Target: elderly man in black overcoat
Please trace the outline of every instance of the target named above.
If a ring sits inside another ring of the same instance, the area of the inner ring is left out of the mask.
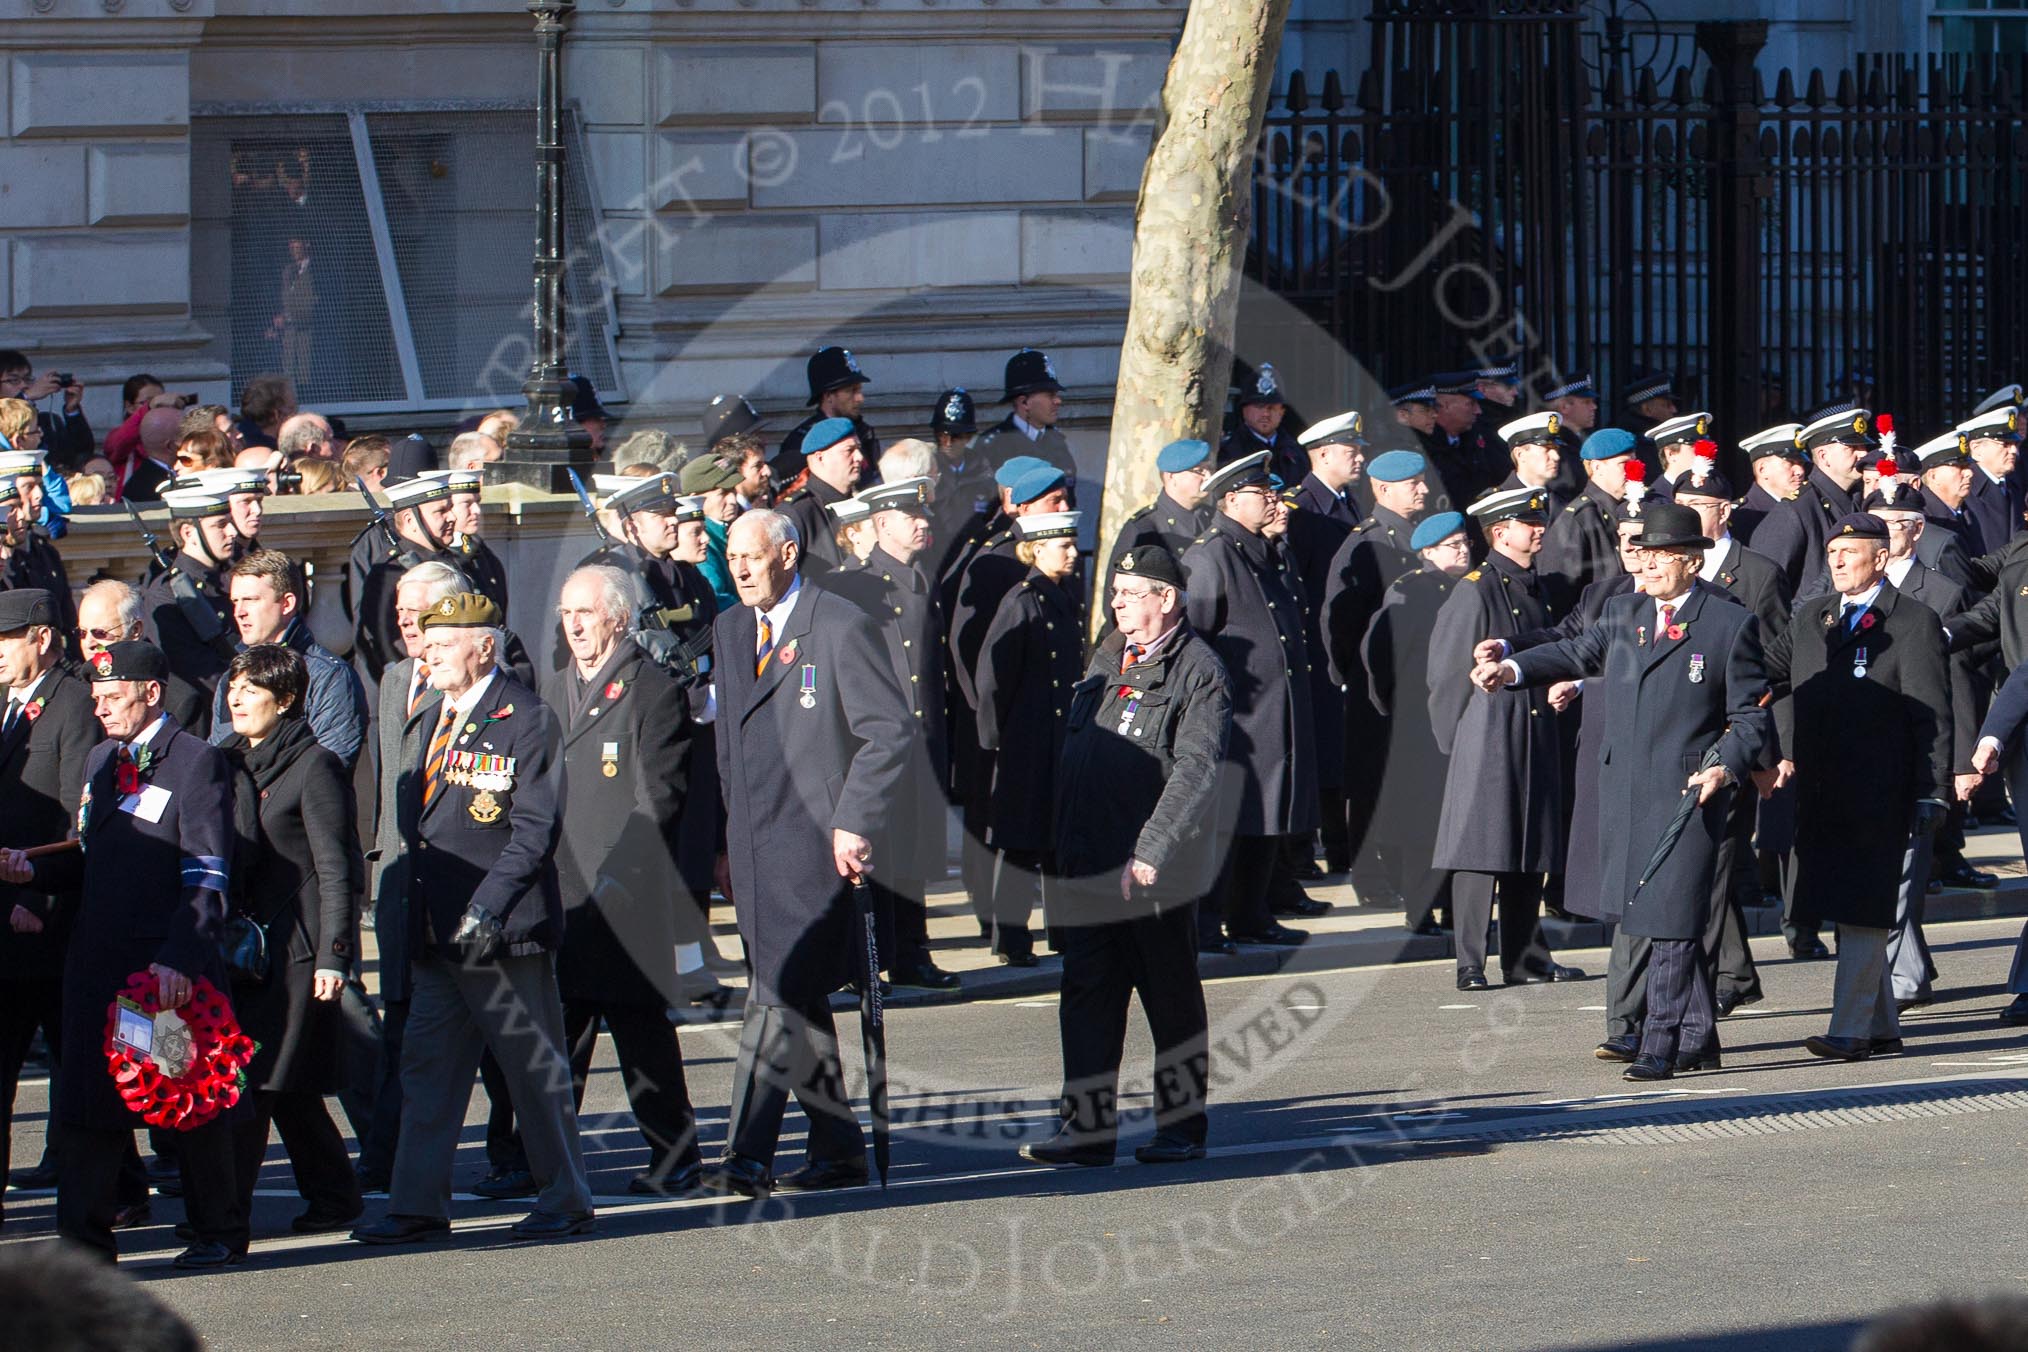
[[[189,1002],[199,977],[225,992],[228,983],[217,934],[225,918],[234,813],[224,754],[178,726],[161,705],[169,665],[160,650],[145,642],[124,640],[97,655],[90,666],[95,710],[108,735],[87,760],[79,813],[80,851],[29,860],[18,850],[0,851],[0,881],[54,893],[81,891],[82,899],[63,973],[63,1042],[70,1050],[56,1076],[54,1113],[61,1127],[57,1216],[59,1235],[113,1259],[116,1180],[141,1120],[117,1092],[102,1050],[112,1001],[137,971],[152,974],[163,1009],[177,1009]],[[235,1184],[230,1112],[177,1135],[185,1203],[197,1240],[175,1260],[183,1267],[217,1267],[242,1260],[248,1244],[247,1219]]]
[[[728,563],[741,602],[715,621],[719,708],[717,751],[726,804],[730,878],[751,980],[733,1087],[727,1155],[706,1173],[710,1187],[760,1197],[775,1188],[809,1190],[858,1185],[869,1177],[862,1132],[847,1100],[829,996],[851,981],[878,979],[863,967],[864,942],[854,915],[853,889],[882,863],[871,853],[903,793],[915,757],[916,723],[878,632],[854,602],[797,578],[800,545],[789,517],[763,509],[741,515],[728,535]],[[783,1113],[791,1091],[810,1121],[806,1166],[776,1181],[771,1170]]]
[[[1600,829],[1600,896],[1624,902],[1620,932],[1648,942],[1647,1017],[1628,1079],[1653,1080],[1717,1065],[1716,1011],[1702,939],[1714,907],[1726,905],[1733,837],[1726,827],[1731,797],[1747,783],[1771,731],[1757,619],[1697,578],[1705,547],[1695,511],[1672,503],[1654,503],[1643,509],[1643,530],[1631,541],[1638,554],[1642,590],[1607,599],[1597,620],[1576,635],[1502,658],[1508,645],[1496,639],[1481,645],[1475,681],[1485,690],[1587,678],[1594,694],[1605,694],[1596,812],[1611,814],[1616,829]],[[1696,808],[1667,854],[1655,861],[1656,844],[1670,831],[1686,794],[1696,794]]]
[[[1900,1032],[1887,956],[1910,834],[1935,831],[1947,814],[1954,756],[1950,685],[1942,626],[1935,612],[1902,596],[1886,578],[1887,526],[1872,514],[1850,513],[1833,523],[1824,553],[1832,591],[1799,602],[1788,629],[1766,645],[1767,670],[1780,697],[1775,710],[1784,758],[1774,771],[1762,772],[1763,789],[1793,778],[1797,797],[1795,908],[1799,918],[1831,921],[1838,927],[1837,970],[1829,1031],[1804,1042],[1807,1050],[1822,1057],[1853,1060],[1900,1048]]]

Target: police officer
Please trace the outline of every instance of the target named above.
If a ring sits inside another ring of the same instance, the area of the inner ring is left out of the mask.
[[[1281,509],[1263,449],[1221,468],[1206,480],[1206,496],[1216,507],[1208,531],[1183,556],[1189,622],[1225,663],[1233,686],[1233,730],[1227,761],[1235,780],[1218,823],[1231,837],[1220,884],[1225,940],[1219,938],[1219,915],[1199,915],[1200,942],[1211,951],[1226,951],[1226,943],[1301,944],[1308,934],[1280,924],[1270,913],[1268,888],[1279,837],[1315,831],[1317,820],[1315,737],[1303,599],[1279,564],[1264,528]]]
[[[878,435],[863,417],[864,387],[871,382],[848,349],[828,345],[810,356],[806,369],[809,391],[808,406],[816,410],[785,435],[770,466],[771,477],[778,485],[791,486],[802,472],[811,447],[807,443],[808,434],[821,423],[838,418],[850,422],[865,463],[876,462],[882,450]]]
[[[507,575],[504,563],[483,539],[482,472],[476,469],[446,471],[451,506],[449,547],[454,562],[472,583],[474,590],[494,601],[504,617],[509,611]]]
[[[1802,426],[1796,423],[1783,423],[1764,429],[1738,443],[1748,455],[1753,481],[1731,520],[1731,529],[1743,544],[1751,548],[1758,527],[1765,519],[1800,492],[1810,467],[1795,439]]]
[[[748,433],[759,433],[765,429],[766,421],[746,396],[733,394],[720,394],[712,397],[705,406],[700,417],[700,426],[706,450],[714,450],[723,442],[733,437]]]
[[[1475,650],[1486,638],[1506,639],[1548,627],[1554,618],[1533,564],[1547,526],[1549,498],[1542,489],[1494,491],[1471,506],[1486,531],[1491,547],[1483,565],[1466,573],[1444,604],[1430,638],[1428,706],[1434,737],[1449,761],[1437,828],[1433,866],[1451,870],[1458,989],[1484,989],[1487,939],[1497,896],[1503,980],[1510,985],[1573,979],[1582,974],[1554,963],[1540,925],[1542,876],[1563,869],[1562,776],[1552,708],[1545,690],[1506,691],[1476,698],[1471,682]]]
[[[778,507],[796,525],[800,537],[808,542],[808,551],[802,556],[805,572],[818,572],[845,566],[849,558],[836,540],[836,518],[826,510],[851,498],[870,461],[852,420],[834,417],[811,425],[802,441],[807,473],[802,486],[781,499]]]
[[[226,917],[233,809],[228,767],[222,752],[182,729],[161,705],[169,665],[160,649],[143,641],[121,641],[97,655],[90,664],[95,711],[107,734],[85,763],[78,822],[81,850],[29,860],[18,850],[0,851],[0,881],[54,894],[82,893],[74,932],[90,939],[69,944],[63,975],[63,1044],[73,1051],[58,1064],[53,1111],[60,1128],[57,1221],[60,1236],[113,1259],[116,1185],[138,1118],[116,1090],[103,1053],[111,1005],[134,973],[148,973],[164,1010],[188,1004],[200,978],[222,993],[228,984],[217,934]],[[228,1112],[176,1135],[185,1207],[196,1238],[175,1261],[181,1267],[216,1268],[241,1261],[249,1243],[232,1154],[232,1114]]]
[[[490,1049],[503,1075],[539,1192],[535,1209],[510,1229],[518,1239],[555,1239],[595,1227],[570,1086],[570,1065],[556,980],[555,953],[564,933],[555,857],[561,822],[562,760],[557,716],[502,666],[501,617],[495,604],[474,592],[448,595],[417,620],[429,682],[442,696],[421,760],[396,786],[396,812],[409,867],[411,997],[402,1051],[402,1114],[385,1217],[354,1230],[353,1239],[376,1246],[414,1242],[447,1235],[451,1167],[481,1053]]]
[[[1673,387],[1673,377],[1669,372],[1640,368],[1623,390],[1623,404],[1632,416],[1634,430],[1658,452],[1662,444],[1658,431],[1660,425],[1679,417],[1679,403]]]
[[[1115,630],[1098,645],[1072,696],[1057,784],[1055,838],[1065,955],[1059,1018],[1064,1064],[1059,1130],[1050,1140],[1021,1147],[1025,1158],[1052,1165],[1104,1166],[1113,1163],[1117,1129],[1117,1090],[1130,996],[1138,992],[1153,1035],[1155,1135],[1135,1153],[1144,1164],[1185,1162],[1204,1156],[1208,1078],[1207,1019],[1197,966],[1194,909],[1212,886],[1217,869],[1214,834],[1202,826],[1217,810],[1218,774],[1232,726],[1229,683],[1219,660],[1185,616],[1184,575],[1167,551],[1146,545],[1123,557],[1109,584]]]
[[[1579,446],[1587,481],[1581,493],[1552,519],[1537,565],[1546,580],[1553,579],[1554,597],[1560,608],[1569,609],[1591,583],[1620,572],[1615,517],[1627,493],[1627,467],[1636,456],[1635,436],[1620,428],[1605,428],[1587,435]]]
[[[170,510],[171,526],[179,546],[168,569],[141,587],[146,636],[160,648],[173,671],[201,703],[173,710],[182,726],[201,736],[208,730],[210,707],[218,682],[238,647],[226,575],[241,554],[241,541],[232,523],[228,498],[199,490],[165,490],[161,499]]]
[[[1287,400],[1278,373],[1272,363],[1264,363],[1252,373],[1234,372],[1237,423],[1219,446],[1218,463],[1220,467],[1261,450],[1269,452],[1269,472],[1293,484],[1308,470],[1307,458],[1300,444],[1285,424],[1288,412]]]
[[[1004,964],[1027,968],[1037,965],[1029,924],[1039,887],[1047,914],[1054,866],[1056,778],[1072,690],[1083,674],[1083,615],[1075,580],[1080,513],[1064,512],[1027,515],[1015,522],[1017,557],[1029,564],[1029,574],[1004,597],[983,642],[975,675],[980,740],[992,757],[992,785],[984,843],[994,851],[992,948]]]
[[[931,573],[939,576],[953,548],[974,522],[981,524],[995,511],[998,495],[991,465],[971,448],[977,429],[975,400],[964,387],[954,387],[941,394],[930,419],[938,460],[932,519],[933,523]]]
[[[941,991],[958,990],[960,978],[935,966],[930,949],[925,899],[928,880],[943,877],[946,863],[946,803],[943,788],[950,771],[946,737],[944,623],[935,586],[920,564],[930,544],[930,479],[901,479],[869,489],[856,500],[866,510],[873,544],[861,567],[826,575],[825,585],[857,602],[879,626],[885,648],[918,728],[917,751],[884,836],[874,846],[883,865],[871,885],[890,934],[881,949],[894,986]]]
[[[1048,355],[1034,348],[1025,348],[1009,357],[1005,370],[1003,401],[1011,405],[1009,416],[977,437],[971,450],[987,464],[997,468],[1015,454],[1036,457],[1062,471],[1074,489],[1077,471],[1067,440],[1056,425],[1063,401],[1062,388]]]
[[[1380,906],[1392,895],[1363,845],[1382,792],[1388,736],[1384,717],[1371,699],[1359,647],[1393,580],[1418,566],[1412,545],[1413,525],[1428,498],[1427,463],[1419,452],[1395,449],[1373,458],[1365,472],[1376,502],[1372,512],[1352,530],[1328,564],[1319,624],[1329,679],[1343,691],[1342,764],[1345,821],[1344,858],[1361,899]]]
[[[348,561],[349,594],[355,606],[354,654],[366,677],[377,682],[386,666],[399,659],[393,589],[402,572],[432,559],[457,566],[461,561],[448,546],[452,530],[451,486],[446,472],[426,468],[400,478],[391,471],[382,488],[389,500],[391,531],[376,525],[361,533]],[[419,438],[411,438],[396,448],[396,461],[406,467],[420,462],[420,455],[412,449]]]
[[[1480,426],[1479,377],[1476,369],[1438,373],[1431,382],[1437,396],[1434,407],[1433,461],[1441,466],[1458,465],[1469,481],[1468,493],[1474,495],[1499,478],[1504,452],[1497,436],[1491,436]]]
[[[1126,554],[1146,545],[1159,545],[1180,561],[1183,553],[1202,533],[1209,520],[1203,493],[1205,479],[1214,467],[1210,444],[1198,439],[1180,439],[1166,444],[1157,455],[1157,467],[1163,488],[1154,501],[1131,514],[1121,525],[1108,566],[1108,576]]]
[[[1564,501],[1573,498],[1581,490],[1580,453],[1582,438],[1598,427],[1599,397],[1589,373],[1581,372],[1572,374],[1551,386],[1544,394],[1544,406],[1559,415],[1559,439],[1562,451],[1557,474],[1550,485]]]
[[[771,1171],[787,1096],[793,1091],[810,1122],[806,1166],[778,1183],[795,1191],[862,1185],[868,1176],[862,1131],[846,1099],[829,996],[852,979],[876,980],[854,956],[866,951],[854,917],[852,890],[882,864],[871,852],[900,799],[919,730],[878,634],[854,603],[799,578],[795,526],[783,513],[756,510],[733,524],[728,555],[742,604],[717,619],[719,767],[724,786],[730,877],[751,976],[734,1081],[727,1154],[706,1173],[709,1187],[761,1197],[778,1185]]]
[[[1813,466],[1796,497],[1770,513],[1754,530],[1755,548],[1782,568],[1793,592],[1800,597],[1816,589],[1805,585],[1819,581],[1826,571],[1824,546],[1836,521],[1855,513],[1861,498],[1861,462],[1878,443],[1870,411],[1847,406],[1818,414],[1796,431],[1794,445],[1808,454]]]
[[[1438,905],[1448,906],[1448,874],[1431,866],[1436,818],[1429,805],[1441,801],[1448,759],[1432,734],[1427,697],[1429,642],[1440,607],[1471,564],[1471,549],[1462,514],[1439,511],[1419,521],[1410,537],[1420,565],[1391,582],[1361,644],[1360,659],[1374,709],[1386,720],[1386,792],[1381,794],[1367,840],[1381,894],[1402,897],[1405,927],[1413,934],[1432,937],[1441,934],[1433,915]]]

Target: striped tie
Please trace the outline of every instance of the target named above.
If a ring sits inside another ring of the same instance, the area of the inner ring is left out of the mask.
[[[456,725],[456,713],[447,700],[431,742],[426,763],[423,805],[425,810],[432,804],[441,784],[445,761]]]
[[[415,669],[415,675],[408,707],[408,714],[412,719],[430,690],[428,669],[426,665],[418,663]]]
[[[767,662],[773,651],[773,637],[771,623],[766,615],[762,614],[759,618],[758,640],[756,664],[756,677],[764,673]]]

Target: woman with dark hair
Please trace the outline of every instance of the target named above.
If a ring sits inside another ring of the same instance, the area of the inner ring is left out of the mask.
[[[261,644],[240,651],[224,675],[233,735],[221,745],[235,766],[238,848],[231,872],[236,911],[265,930],[269,970],[264,979],[235,978],[232,999],[243,1030],[257,1042],[236,1127],[239,1186],[248,1205],[268,1146],[270,1124],[279,1131],[308,1209],[291,1223],[299,1234],[347,1229],[363,1209],[359,1187],[342,1139],[323,1102],[344,1083],[343,1025],[338,998],[355,955],[363,867],[348,776],[337,757],[318,744],[302,711],[309,677],[302,655],[281,644]]]

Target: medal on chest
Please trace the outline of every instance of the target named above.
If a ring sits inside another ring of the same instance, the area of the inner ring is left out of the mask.
[[[1693,653],[1690,657],[1687,676],[1690,683],[1702,683],[1705,676],[1705,659],[1702,653]]]
[[[601,774],[607,778],[615,778],[619,772],[619,743],[615,741],[602,742],[601,751]]]
[[[1133,723],[1141,702],[1140,694],[1129,687],[1121,687],[1121,693],[1125,702],[1122,707],[1117,730],[1120,736],[1139,735],[1138,730],[1133,728]]]
[[[1868,660],[1868,649],[1864,646],[1860,646],[1855,651],[1852,670],[1853,677],[1863,679],[1867,676]]]
[[[817,703],[815,665],[806,663],[801,669],[801,682],[799,702],[804,709],[814,709]]]

